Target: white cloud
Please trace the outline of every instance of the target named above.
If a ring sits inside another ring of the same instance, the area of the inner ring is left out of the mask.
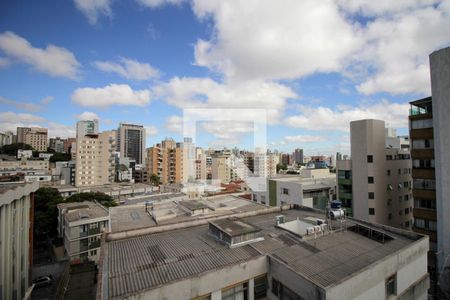
[[[81,11],[85,16],[90,24],[94,25],[97,23],[99,15],[103,15],[111,18],[112,16],[111,4],[112,0],[74,0],[77,9]]]
[[[46,119],[42,117],[26,113],[3,112],[0,112],[0,122],[16,122],[29,124],[36,123],[46,122]]]
[[[5,54],[11,58],[30,65],[35,69],[41,72],[54,76],[67,77],[65,78],[75,79],[79,78],[79,72],[80,64],[76,59],[73,53],[64,48],[49,44],[45,49],[33,47],[28,41],[12,32],[8,31],[0,34],[0,48]]]
[[[80,114],[75,116],[78,120],[100,120],[100,118],[97,114],[93,112],[86,111]]]
[[[240,83],[220,83],[208,78],[182,78],[174,77],[167,83],[157,86],[154,90],[156,94],[164,98],[170,104],[180,108],[239,108],[262,109],[267,109],[268,117],[269,122],[274,123],[279,122],[286,105],[287,99],[297,97],[296,93],[288,87],[284,85],[272,82],[254,81],[248,81]]]
[[[48,96],[44,98],[40,101],[42,103],[40,104],[47,105],[54,100],[54,97],[52,96]]]
[[[165,5],[180,5],[184,2],[186,2],[186,0],[136,0],[139,4],[146,7],[153,8],[161,7]]]
[[[128,58],[121,57],[118,63],[109,61],[95,61],[94,66],[101,70],[105,72],[115,73],[127,79],[140,81],[147,80],[158,77],[160,72],[147,63],[142,63],[132,59]]]
[[[385,120],[391,127],[400,128],[406,128],[408,125],[408,114],[409,104],[403,104],[393,103],[386,100],[384,100],[376,104],[368,105],[362,105],[357,107],[339,106],[333,110],[327,107],[319,106],[320,107],[300,106],[300,114],[287,117],[286,124],[292,127],[313,130],[346,131],[350,131],[350,122],[355,120],[366,119],[376,119]]]
[[[285,137],[285,141],[289,143],[304,143],[315,142],[324,141],[324,137],[320,136],[306,135],[296,135],[294,136],[287,136]]]
[[[158,130],[157,127],[151,125],[147,125],[146,127],[145,125],[146,135],[149,136],[154,136],[158,134]]]
[[[147,90],[133,90],[129,85],[123,84],[111,84],[101,88],[79,88],[75,90],[71,96],[73,102],[82,106],[99,107],[105,107],[113,105],[123,105],[144,106],[150,103],[150,92]]]
[[[193,11],[200,19],[211,18],[214,23],[214,32],[209,40],[199,40],[195,47],[196,64],[207,67],[225,74],[227,78],[246,79],[292,79],[319,72],[332,72],[341,70],[345,59],[361,46],[362,40],[357,27],[353,27],[340,13],[335,2],[330,0],[319,1],[309,0],[302,1],[292,0],[285,1],[281,4],[275,0],[245,1],[193,0]]]
[[[166,118],[166,120],[165,127],[170,131],[176,133],[182,134],[183,132],[183,121],[182,117],[175,115],[173,115]]]
[[[53,122],[48,122],[48,136],[51,137],[59,137],[63,138],[74,137],[76,136],[75,127],[76,126],[70,126],[57,123]]]
[[[212,135],[216,140],[211,142],[212,144],[219,145],[223,147],[231,147],[238,144],[241,144],[243,139],[245,135],[251,134],[255,132],[255,130],[253,122],[231,121],[210,121],[208,122],[201,122],[200,131],[198,134],[205,132]]]
[[[42,107],[33,103],[25,102],[21,102],[14,100],[10,99],[0,96],[0,104],[5,105],[14,106],[16,109],[30,111],[30,112],[34,112],[41,111],[42,109]]]
[[[401,94],[412,93],[430,95],[429,69],[428,56],[431,52],[450,44],[450,2],[446,2],[436,6],[423,7],[423,4],[431,1],[410,1],[416,3],[417,9],[407,9],[392,15],[379,17],[368,23],[364,30],[366,39],[365,46],[353,58],[361,63],[367,69],[375,70],[363,77],[357,89],[361,94],[374,94],[380,92],[387,92],[393,94]],[[395,3],[397,1],[389,1]]]

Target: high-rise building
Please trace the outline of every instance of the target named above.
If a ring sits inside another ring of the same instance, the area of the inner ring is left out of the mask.
[[[353,216],[353,196],[352,175],[352,171],[351,160],[337,160],[336,168],[337,182],[337,198],[341,201],[342,207],[346,208],[346,211],[349,216]]]
[[[34,213],[34,192],[40,187],[38,182],[30,183],[12,183],[2,184],[0,191],[0,299],[23,299],[30,285],[31,277],[31,269],[33,258],[33,235]]]
[[[206,155],[202,148],[198,147],[197,147],[195,151],[196,151],[195,164],[195,179],[198,180],[205,180],[207,179],[206,168]]]
[[[166,139],[161,142],[147,149],[146,165],[148,176],[153,174],[157,175],[163,184],[174,183],[182,183],[183,173],[183,152],[182,143],[177,143],[172,139]]]
[[[182,177],[183,179],[183,183],[185,183],[189,181],[192,181],[196,179],[196,148],[194,144],[192,142],[192,138],[185,137],[182,144],[183,153],[182,157],[183,165],[183,173]]]
[[[142,125],[128,124],[124,123],[120,123],[117,132],[117,149],[120,153],[121,158],[125,157],[134,158],[137,164],[145,164],[145,156],[146,134],[145,129]]]
[[[76,148],[76,138],[68,138],[64,140],[64,151],[65,153],[69,153],[70,155],[73,146],[74,144]]]
[[[98,134],[86,135],[83,137],[77,139],[76,160],[76,168],[75,183],[76,187],[102,185],[114,182],[115,174],[115,164],[114,153],[116,138],[116,131],[106,131]]]
[[[17,143],[24,143],[32,146],[34,150],[39,151],[46,151],[48,147],[48,128],[32,127],[17,127]]]
[[[303,149],[298,148],[294,150],[293,157],[294,161],[299,164],[303,164],[304,155],[303,154]]]
[[[291,163],[291,155],[286,153],[283,153],[281,156],[281,164],[285,165],[286,166],[290,165]],[[303,164],[303,161],[302,162]]]
[[[388,143],[393,136],[386,136],[385,121],[369,119],[350,122],[351,136],[351,157],[353,212],[354,217],[368,221],[408,229],[412,227],[413,214],[411,165],[410,154],[406,147],[394,148]]]
[[[410,137],[412,144],[411,156],[413,164],[414,226],[414,231],[429,235],[430,239],[430,249],[428,262],[432,289],[435,293],[438,281],[440,290],[450,297],[450,192],[450,161],[449,157],[450,149],[450,120],[448,116],[450,112],[450,87],[449,83],[450,73],[450,47],[431,53],[430,58],[431,84],[432,96],[410,102],[411,106],[409,119]]]
[[[450,298],[450,215],[450,136],[449,132],[450,124],[450,54],[450,47],[434,52],[430,56],[431,81],[432,91],[433,121],[435,165],[435,172],[436,178],[435,182],[436,192],[437,226],[437,251],[438,273],[441,290]]]
[[[82,120],[77,122],[76,129],[76,137],[78,138],[82,138],[86,135],[89,135],[98,134],[99,130],[99,127],[98,120],[94,119],[95,120]]]

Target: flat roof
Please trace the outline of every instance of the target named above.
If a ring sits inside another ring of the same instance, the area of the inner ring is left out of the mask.
[[[222,219],[210,222],[210,224],[214,225],[214,226],[227,234],[232,237],[239,236],[244,234],[257,232],[261,231],[261,229],[241,219],[231,217],[231,218]]]
[[[196,200],[184,200],[179,202],[181,205],[187,208],[192,211],[196,210],[205,209],[205,208],[209,209],[209,208],[206,204]]]
[[[106,217],[109,215],[108,209],[107,209],[100,204],[95,202],[87,201],[82,202],[64,203],[58,204],[58,208],[63,209],[67,209],[67,212],[64,214],[64,218],[69,222],[73,222],[85,219],[93,219],[97,218]]]
[[[409,102],[411,105],[420,106],[424,104],[428,103],[432,101],[432,97],[430,96],[428,97],[427,97],[420,99]]]
[[[328,287],[341,281],[392,254],[423,237],[414,233],[372,225],[352,219],[347,219],[348,226],[360,225],[385,232],[391,238],[382,243],[351,230],[345,230],[306,240],[280,228],[275,227],[275,217],[281,214],[285,216],[286,222],[298,219],[307,221],[316,218],[324,219],[324,215],[312,210],[298,209],[259,215],[241,219],[244,223],[261,229],[264,240],[233,248],[218,242],[208,232],[208,225],[203,225],[107,242],[102,247],[105,254],[104,260],[103,289],[108,291],[108,299],[118,299],[179,280],[197,276],[201,274],[256,259],[262,256],[267,256],[285,265],[301,276],[322,287]],[[223,227],[234,226],[226,221],[213,221]]]

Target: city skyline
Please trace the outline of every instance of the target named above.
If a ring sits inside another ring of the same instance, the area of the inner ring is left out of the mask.
[[[145,125],[147,133],[147,148],[168,136],[181,141],[180,125],[185,108],[254,108],[267,110],[267,148],[290,152],[299,147],[309,154],[349,153],[349,121],[370,118],[385,120],[388,125],[399,129],[399,134],[407,134],[409,101],[430,95],[428,54],[450,44],[449,1],[410,1],[391,6],[382,3],[329,1],[318,4],[310,1],[294,2],[281,6],[270,2],[222,3],[218,1],[172,1],[138,0],[127,4],[116,1],[75,1],[63,2],[47,1],[38,3],[4,2],[0,5],[2,16],[0,24],[0,129],[14,131],[17,126],[41,126],[49,129],[49,136],[75,137],[76,121],[99,118],[100,131],[116,129],[120,122]],[[252,150],[252,124],[248,122],[235,123],[199,122],[197,144],[205,148],[218,141]],[[49,9],[59,14],[48,14]]]

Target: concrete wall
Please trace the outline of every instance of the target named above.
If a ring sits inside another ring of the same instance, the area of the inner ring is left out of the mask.
[[[437,227],[438,253],[438,267],[440,272],[444,271],[441,278],[442,289],[450,295],[450,214],[450,136],[449,132],[450,128],[450,60],[450,47],[435,52],[430,55],[431,77],[434,132],[436,191]]]
[[[133,299],[138,300],[149,299],[190,299],[211,293],[214,299],[221,299],[221,290],[227,287],[244,281],[248,281],[252,278],[256,277],[267,272],[266,258],[262,256],[250,261],[218,270],[206,273],[196,277],[189,278],[166,285],[159,288],[145,291],[135,295],[132,295],[123,299]],[[252,299],[253,291],[249,289],[251,295],[250,299]]]
[[[365,270],[338,285],[327,290],[327,299],[375,299],[385,299],[385,280],[392,275],[397,273],[397,295],[404,294],[416,284],[419,280],[428,280],[427,273],[427,262],[428,238],[415,242],[402,250],[369,267]],[[426,299],[427,289],[430,283],[426,282],[426,287],[420,295],[415,295],[415,299]]]

